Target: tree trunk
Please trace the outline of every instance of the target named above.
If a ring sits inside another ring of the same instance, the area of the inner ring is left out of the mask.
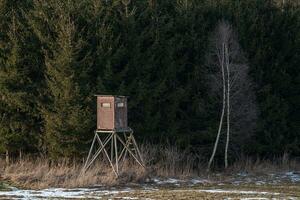
[[[222,126],[224,115],[225,110],[226,96],[225,81],[224,64],[224,44],[223,42],[222,49],[222,54],[221,69],[222,73],[223,91],[223,104],[221,116],[220,120],[219,125],[217,136],[215,142],[213,151],[210,159],[208,165],[207,171],[209,171],[213,160],[214,159],[217,148],[218,145],[221,132]]]
[[[229,167],[228,166],[228,148],[229,144],[230,130],[230,73],[229,60],[228,47],[226,44],[225,51],[226,64],[227,74],[227,136],[226,140],[225,155],[225,168]]]
[[[10,151],[6,150],[6,159],[5,159],[6,161],[6,165],[9,165],[9,152]]]
[[[22,159],[22,151],[23,150],[19,149],[19,159],[20,163]]]

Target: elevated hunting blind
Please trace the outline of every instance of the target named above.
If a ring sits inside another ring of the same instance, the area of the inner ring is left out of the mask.
[[[101,163],[102,162],[108,161],[113,170],[118,178],[119,172],[119,166],[123,164],[125,159],[128,157],[137,162],[141,166],[145,168],[143,160],[137,144],[135,139],[133,135],[133,130],[128,126],[127,121],[127,96],[101,95],[96,95],[97,99],[97,127],[95,131],[95,135],[93,140],[91,146],[87,159],[83,168],[82,173],[83,173],[93,164],[97,157],[102,153],[105,159],[106,160],[101,159]]]
[[[96,95],[97,97],[97,129],[100,130],[115,130],[117,131],[128,130],[127,121],[127,97],[123,96],[101,95]]]

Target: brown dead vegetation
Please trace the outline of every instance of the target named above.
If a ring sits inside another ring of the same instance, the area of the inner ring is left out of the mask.
[[[242,171],[256,174],[260,174],[273,173],[285,171],[300,171],[300,160],[298,160],[288,157],[290,156],[286,153],[285,153],[281,156],[275,157],[272,159],[264,159],[257,157],[256,158],[244,156],[240,158],[237,162],[233,163],[228,171],[231,172],[238,172]]]
[[[207,174],[205,168],[205,163],[201,163],[195,156],[185,151],[181,151],[179,148],[170,146],[162,146],[142,145],[142,153],[147,166],[146,170],[130,160],[125,162],[121,167],[121,172],[119,178],[117,178],[104,158],[100,157],[87,172],[80,176],[84,162],[64,159],[54,163],[45,158],[22,157],[24,159],[12,161],[7,167],[5,164],[5,159],[0,159],[0,179],[11,183],[19,187],[28,188],[37,188],[60,187],[70,188],[77,187],[85,187],[99,185],[107,185],[107,186],[149,181],[152,177],[159,177],[164,178],[173,177],[183,179],[194,177],[213,177],[213,172]],[[223,175],[234,174],[241,171],[245,171],[249,173],[268,173],[285,170],[300,170],[299,162],[289,159],[287,155],[282,156],[284,157],[274,159],[274,161],[258,159],[242,158],[230,166]]]

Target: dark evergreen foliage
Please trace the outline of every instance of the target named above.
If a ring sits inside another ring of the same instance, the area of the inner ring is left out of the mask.
[[[72,157],[86,152],[95,126],[95,101],[94,94],[120,94],[129,96],[129,124],[135,130],[137,139],[156,142],[171,142],[206,155],[210,153],[215,138],[220,108],[217,100],[210,93],[206,77],[206,58],[211,34],[219,20],[225,19],[231,23],[235,29],[250,66],[250,75],[255,85],[255,90],[259,112],[258,126],[249,141],[244,141],[244,152],[234,152],[236,156],[241,153],[256,154],[271,156],[286,152],[296,155],[300,155],[300,12],[300,6],[292,1],[283,5],[274,0],[249,0],[245,1],[229,0],[223,1],[215,0],[203,1],[187,0],[133,0],[127,5],[121,0],[75,0],[71,1],[51,0],[29,0],[23,1],[1,0],[0,6],[0,153],[7,150],[13,153],[20,150],[28,152],[46,153],[55,159],[59,156]],[[247,134],[247,126],[240,132]]]

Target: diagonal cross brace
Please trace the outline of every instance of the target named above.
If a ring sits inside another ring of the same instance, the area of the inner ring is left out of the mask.
[[[123,144],[126,149],[133,157],[138,163],[139,165],[145,168],[145,167],[134,154],[130,149],[126,147],[126,145],[121,138],[117,135],[118,140]]]
[[[125,159],[127,154],[131,155],[138,164],[144,168],[145,168],[144,162],[136,142],[132,131],[130,131],[128,136],[125,131],[124,133],[124,140],[119,136],[117,132],[113,131],[108,131],[109,135],[105,138],[104,143],[101,139],[97,131],[95,131],[95,135],[85,164],[81,173],[82,174],[87,170],[96,159],[102,151],[108,160],[117,178],[119,174],[119,162],[123,157],[123,162]],[[98,142],[100,147],[96,151],[92,157],[92,151],[95,146],[95,145],[96,140]],[[110,143],[110,148],[110,157],[109,155],[106,146]],[[118,143],[120,143],[124,147],[120,149],[120,153],[118,150]]]
[[[112,134],[108,136],[107,137],[104,142],[104,145],[101,141],[101,144],[99,141],[99,137],[97,133],[95,133],[95,136],[91,147],[90,152],[91,153],[93,147],[96,139],[97,139],[101,146],[96,152],[92,158],[91,161],[89,161],[90,153],[86,161],[85,165],[83,169],[83,172],[85,172],[90,166],[98,156],[105,147],[106,145],[113,135]]]

